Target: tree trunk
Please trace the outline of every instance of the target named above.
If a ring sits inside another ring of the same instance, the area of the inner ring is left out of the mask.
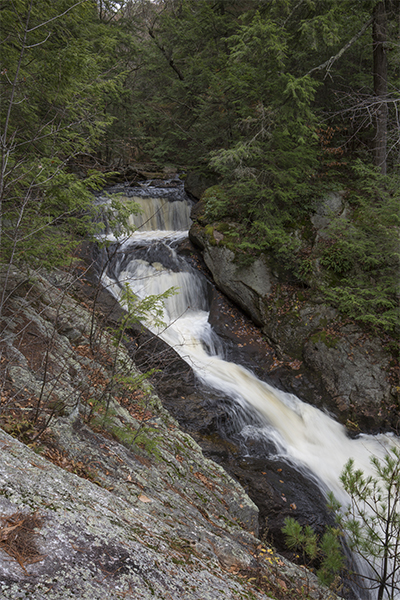
[[[387,60],[385,44],[386,42],[386,36],[387,18],[385,6],[385,0],[380,0],[376,5],[373,12],[373,64],[374,86],[374,94],[376,99],[374,149],[374,163],[380,170],[384,176],[386,173],[387,132],[388,109],[387,104]]]

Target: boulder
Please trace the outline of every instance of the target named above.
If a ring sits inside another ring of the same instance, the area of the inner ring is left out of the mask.
[[[345,219],[347,211],[343,199],[345,194],[342,190],[341,192],[331,192],[326,194],[317,205],[315,212],[310,219],[317,233],[317,239],[326,237],[326,230],[333,218],[341,217]]]

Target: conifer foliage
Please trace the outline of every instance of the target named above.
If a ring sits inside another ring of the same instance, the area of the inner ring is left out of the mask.
[[[381,461],[376,456],[370,457],[374,473],[368,476],[360,469],[356,468],[354,459],[349,459],[341,473],[341,481],[349,499],[348,506],[343,506],[329,493],[330,507],[336,514],[336,527],[329,527],[320,541],[310,526],[303,527],[292,518],[286,519],[283,531],[289,547],[303,552],[303,560],[319,558],[320,564],[318,575],[321,581],[329,585],[334,581],[335,574],[339,573],[344,564],[344,556],[341,549],[341,539],[345,539],[350,550],[356,553],[360,561],[356,569],[350,576],[356,575],[355,583],[363,590],[368,590],[376,600],[395,600],[400,590],[400,450],[396,447],[391,447]]]
[[[400,128],[399,61],[399,4],[394,0],[282,0],[278,2],[259,0],[127,0],[119,2],[112,0],[0,0],[1,28],[0,97],[1,106],[0,249],[8,261],[28,260],[39,265],[63,260],[70,243],[69,231],[81,230],[91,201],[91,189],[103,182],[100,171],[77,175],[72,166],[76,156],[100,157],[112,169],[132,160],[155,161],[159,167],[172,164],[213,176],[220,184],[205,195],[205,215],[209,222],[227,221],[236,223],[238,258],[246,261],[265,251],[284,266],[301,285],[308,286],[314,272],[314,286],[345,315],[387,334],[398,334],[398,209]],[[311,217],[327,191],[345,191],[347,220],[334,222],[324,242],[313,246]],[[376,223],[377,235],[370,236],[371,223]]]
[[[321,0],[317,2],[289,0],[274,2],[235,0],[166,0],[147,4],[146,17],[141,19],[141,62],[123,84],[132,99],[133,133],[137,151],[162,163],[175,162],[186,168],[217,174],[220,185],[205,192],[205,217],[208,223],[235,223],[235,239],[228,241],[236,247],[239,261],[247,261],[265,252],[302,285],[316,289],[344,315],[357,320],[372,330],[397,336],[400,330],[398,305],[399,293],[398,196],[399,182],[398,160],[399,146],[399,4],[390,0]],[[322,199],[331,191],[344,193],[345,209],[321,240],[310,221]],[[118,112],[118,101],[112,111]]]
[[[102,181],[97,172],[85,180],[74,175],[70,167],[72,159],[78,155],[95,150],[101,135],[111,120],[104,112],[106,94],[116,88],[117,79],[107,63],[107,54],[100,51],[113,45],[113,34],[98,21],[96,6],[89,0],[57,0],[50,2],[43,0],[17,0],[1,3],[0,134],[1,151],[0,164],[0,244],[2,259],[11,263],[23,261],[46,266],[61,263],[65,258],[71,243],[70,231],[76,233],[85,230],[83,212],[92,201],[91,189]]]

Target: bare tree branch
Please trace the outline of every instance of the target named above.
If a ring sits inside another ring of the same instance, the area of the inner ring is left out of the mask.
[[[154,33],[152,29],[149,29],[148,32],[150,36],[154,41],[156,45],[162,53],[166,59],[171,68],[173,69],[178,76],[178,77],[182,82],[184,79],[184,77],[176,66],[173,60],[172,56],[168,56],[168,54],[166,50],[163,45],[162,45],[158,42]]]
[[[373,17],[371,17],[362,27],[354,37],[344,46],[340,50],[336,55],[332,56],[326,61],[320,65],[312,69],[305,74],[309,76],[312,72],[323,70],[325,67],[327,70],[326,77],[334,63],[360,38],[367,29],[373,22]]]
[[[77,2],[62,13],[57,14],[57,15],[50,19],[41,23],[38,25],[29,29],[27,29],[27,33],[29,33],[46,25],[49,23],[62,17],[68,13],[76,7],[86,2],[88,0],[79,0],[81,1]]]

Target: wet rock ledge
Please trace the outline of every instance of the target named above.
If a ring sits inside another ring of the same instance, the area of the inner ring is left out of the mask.
[[[68,598],[168,600],[265,599],[293,600],[301,598],[335,600],[336,594],[318,586],[314,576],[304,568],[296,567],[258,539],[258,510],[243,490],[219,465],[207,459],[191,436],[181,431],[122,347],[116,349],[109,334],[93,319],[90,311],[72,296],[76,291],[74,276],[63,273],[42,274],[12,270],[7,278],[3,268],[0,283],[7,286],[8,301],[1,320],[0,361],[2,388],[0,411],[0,597],[6,599],[63,600]]]

